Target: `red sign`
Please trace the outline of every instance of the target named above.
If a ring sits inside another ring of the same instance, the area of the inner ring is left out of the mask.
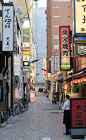
[[[31,102],[35,102],[35,91],[30,91],[30,100]]]
[[[76,59],[76,71],[78,71],[82,69],[86,68],[86,56],[85,58],[79,57],[77,58]]]
[[[60,26],[59,28],[60,32],[59,36],[60,35],[59,39],[60,37],[60,66],[61,70],[65,71],[69,71],[70,69],[70,26]]]
[[[79,98],[77,99],[73,99],[69,100],[71,101],[71,110],[70,108],[71,112],[71,116],[70,114],[71,118],[71,127],[75,127],[79,128],[86,127],[86,99],[82,98],[84,99]]]
[[[27,52],[31,50],[30,49],[29,47],[23,47],[23,51]]]

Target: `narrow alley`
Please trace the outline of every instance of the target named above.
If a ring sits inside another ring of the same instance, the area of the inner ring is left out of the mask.
[[[65,126],[63,124],[63,114],[61,109],[59,112],[58,108],[58,104],[52,104],[52,102],[47,98],[46,98],[45,94],[38,93],[36,97],[36,101],[35,103],[31,103],[30,102],[28,111],[25,112],[17,116],[13,117],[5,127],[0,128],[0,140],[69,140],[71,139],[69,135],[68,136],[64,136],[63,134],[65,131]]]

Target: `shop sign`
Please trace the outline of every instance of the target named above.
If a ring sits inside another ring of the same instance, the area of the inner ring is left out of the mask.
[[[54,81],[55,80],[55,76],[54,75],[50,75],[49,78],[50,81]]]
[[[43,78],[45,78],[44,71],[46,68],[46,57],[43,57]]]
[[[70,96],[70,98],[79,98],[79,93],[69,93],[65,94]]]
[[[71,116],[70,114],[71,120],[71,128],[86,128],[86,99],[82,98],[77,98],[79,99],[71,99],[70,102],[70,106]]]
[[[60,35],[59,33],[60,37],[59,36],[60,39],[60,69],[63,71],[69,71],[71,66],[70,63],[70,26],[61,26],[59,27]]]
[[[23,66],[29,66],[29,61],[23,61]]]
[[[23,56],[23,61],[29,61],[30,60],[29,56]]]
[[[60,67],[59,62],[59,56],[55,56],[55,72],[59,72],[57,71],[61,69],[60,68],[59,65]]]
[[[79,36],[86,35],[86,0],[74,0],[74,34],[79,35]]]
[[[12,6],[3,6],[2,19],[2,51],[13,51],[14,41],[14,7]]]
[[[86,43],[79,43],[75,44],[75,56],[78,57],[86,57]]]
[[[28,47],[23,47],[23,51],[29,52],[30,50],[30,48]]]
[[[35,102],[35,91],[30,91],[30,102]]]
[[[29,52],[23,52],[23,56],[29,56]]]
[[[79,57],[77,58],[76,59],[76,71],[78,71],[82,69],[86,68],[86,58],[82,57],[83,58]]]

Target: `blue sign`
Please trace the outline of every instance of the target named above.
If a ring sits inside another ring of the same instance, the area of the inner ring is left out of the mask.
[[[76,39],[81,40],[86,40],[86,37],[76,37]]]

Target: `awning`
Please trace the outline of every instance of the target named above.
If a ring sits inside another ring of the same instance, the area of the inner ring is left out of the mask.
[[[58,77],[57,77],[56,81],[60,82],[59,83],[63,82],[63,75],[62,75]]]

